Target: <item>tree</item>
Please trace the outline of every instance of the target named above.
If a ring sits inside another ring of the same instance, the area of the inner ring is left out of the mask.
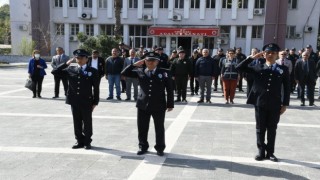
[[[36,43],[34,41],[30,40],[29,40],[25,37],[24,36],[21,40],[21,42],[19,46],[20,54],[21,55],[31,55],[34,49],[35,49]]]
[[[0,7],[0,44],[11,44],[11,39],[10,20],[10,9],[8,4],[6,4]]]
[[[115,20],[116,20],[114,29],[114,33],[117,40],[121,40],[122,35],[121,32],[121,15],[120,17],[121,13],[121,0],[116,0],[114,1],[115,11]]]
[[[77,34],[77,37],[80,42],[79,48],[87,50],[89,52],[91,52],[93,50],[98,50],[100,53],[101,57],[106,58],[111,55],[111,50],[116,47],[117,47],[118,44],[114,37],[112,37],[104,35],[92,36],[88,36],[81,32]]]

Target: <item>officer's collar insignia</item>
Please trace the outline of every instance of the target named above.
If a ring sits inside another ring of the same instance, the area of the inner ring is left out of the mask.
[[[163,74],[166,79],[168,76],[168,75],[165,71]]]
[[[158,74],[158,76],[161,80],[162,77],[162,74]]]
[[[277,67],[276,70],[281,74],[283,74],[283,70],[279,67]]]
[[[89,78],[92,74],[92,72],[88,72],[88,73]]]

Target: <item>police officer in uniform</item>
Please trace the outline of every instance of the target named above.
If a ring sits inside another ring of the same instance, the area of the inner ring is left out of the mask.
[[[73,52],[74,56],[78,65],[76,66],[69,66],[74,59],[71,59],[65,63],[60,65],[58,69],[66,72],[68,78],[69,84],[66,101],[67,104],[71,105],[72,115],[73,115],[74,131],[77,142],[72,148],[76,149],[80,148],[91,149],[92,123],[92,113],[94,109],[98,104],[99,100],[99,84],[100,78],[98,72],[95,68],[88,66],[87,64],[89,53],[82,49],[78,49]]]
[[[133,64],[128,66],[122,71],[122,75],[129,77],[137,77],[139,81],[140,87],[136,106],[138,111],[137,116],[139,147],[137,154],[141,155],[146,153],[149,147],[149,144],[147,139],[148,135],[149,125],[151,115],[154,120],[155,129],[156,137],[156,145],[154,146],[159,156],[163,156],[165,154],[163,152],[166,146],[165,143],[165,132],[164,123],[166,110],[169,112],[174,108],[172,80],[168,70],[157,67],[160,59],[158,54],[154,52],[146,53],[143,59]]]
[[[187,88],[188,78],[191,76],[192,72],[192,64],[190,60],[186,57],[186,54],[184,50],[182,48],[179,52],[179,57],[175,59],[171,65],[171,68],[170,68],[172,75],[173,80],[176,80],[177,98],[175,102],[181,102],[181,96],[182,98],[182,102],[187,102],[186,97]]]
[[[263,52],[257,54],[249,57],[238,65],[236,68],[242,72],[251,73],[254,75],[254,80],[253,85],[248,97],[247,104],[253,104],[255,107],[256,129],[257,141],[257,145],[259,152],[255,159],[255,160],[260,161],[266,159],[266,158],[277,163],[278,159],[274,154],[274,149],[277,125],[281,116],[286,110],[286,106],[289,106],[290,94],[290,89],[289,72],[287,67],[275,63],[278,53],[280,49],[278,45],[271,42],[263,47]],[[266,63],[262,64],[253,64],[252,62],[262,54],[263,54],[266,59]],[[267,131],[267,144],[265,144],[265,135]],[[283,94],[281,98],[281,88],[283,85]]]

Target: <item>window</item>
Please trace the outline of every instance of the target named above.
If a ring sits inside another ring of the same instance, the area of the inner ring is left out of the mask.
[[[265,6],[265,0],[255,0],[255,8],[259,8],[263,9]]]
[[[231,9],[232,5],[232,0],[223,0],[222,8],[229,9]]]
[[[114,25],[100,25],[100,34],[102,35],[113,36],[114,34]],[[123,34],[123,27],[121,27],[121,34]]]
[[[129,8],[138,8],[138,0],[129,0]]]
[[[286,38],[291,38],[289,39],[295,38],[296,30],[296,26],[287,26]]]
[[[191,0],[191,2],[190,0],[191,4],[190,8],[195,9],[199,9],[200,4],[200,0]]]
[[[85,34],[89,36],[93,36],[94,34],[94,25],[92,24],[86,24],[85,27]]]
[[[149,26],[141,25],[130,25],[129,28],[130,41],[131,46],[135,48],[139,48],[140,45],[142,45],[147,48],[151,48],[152,46],[152,42],[153,38],[149,36],[148,35],[148,30]]]
[[[297,0],[288,0],[288,5],[289,9],[297,9]]]
[[[69,7],[77,7],[77,0],[69,0]]]
[[[99,2],[97,3],[99,3],[98,7],[101,8],[107,8],[107,0],[99,0]]]
[[[92,8],[92,0],[83,0],[83,7],[86,8]]]
[[[70,24],[70,35],[77,35],[79,32],[79,24]]]
[[[175,8],[179,9],[183,9],[184,7],[184,0],[175,0]]]
[[[153,0],[144,0],[144,8],[153,8]]]
[[[168,8],[168,0],[160,0],[159,3],[159,8]]]
[[[246,26],[237,26],[237,38],[246,38]]]
[[[248,7],[248,0],[239,0],[238,3],[238,8],[245,9],[249,8]]]
[[[229,38],[230,31],[231,27],[229,26],[220,26],[220,36],[222,37]]]
[[[63,7],[62,0],[55,0],[54,3],[55,1],[54,7]]]
[[[56,31],[56,35],[64,35],[64,24],[60,24],[59,23],[55,24],[56,29],[55,27]]]
[[[252,29],[252,38],[262,38],[262,30],[263,26],[253,26]]]
[[[206,0],[206,8],[213,8],[211,9],[215,8],[215,0]]]

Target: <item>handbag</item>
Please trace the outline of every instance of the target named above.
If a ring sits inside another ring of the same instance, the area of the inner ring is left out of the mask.
[[[33,83],[31,79],[29,78],[26,80],[25,87],[32,91],[32,87]]]

